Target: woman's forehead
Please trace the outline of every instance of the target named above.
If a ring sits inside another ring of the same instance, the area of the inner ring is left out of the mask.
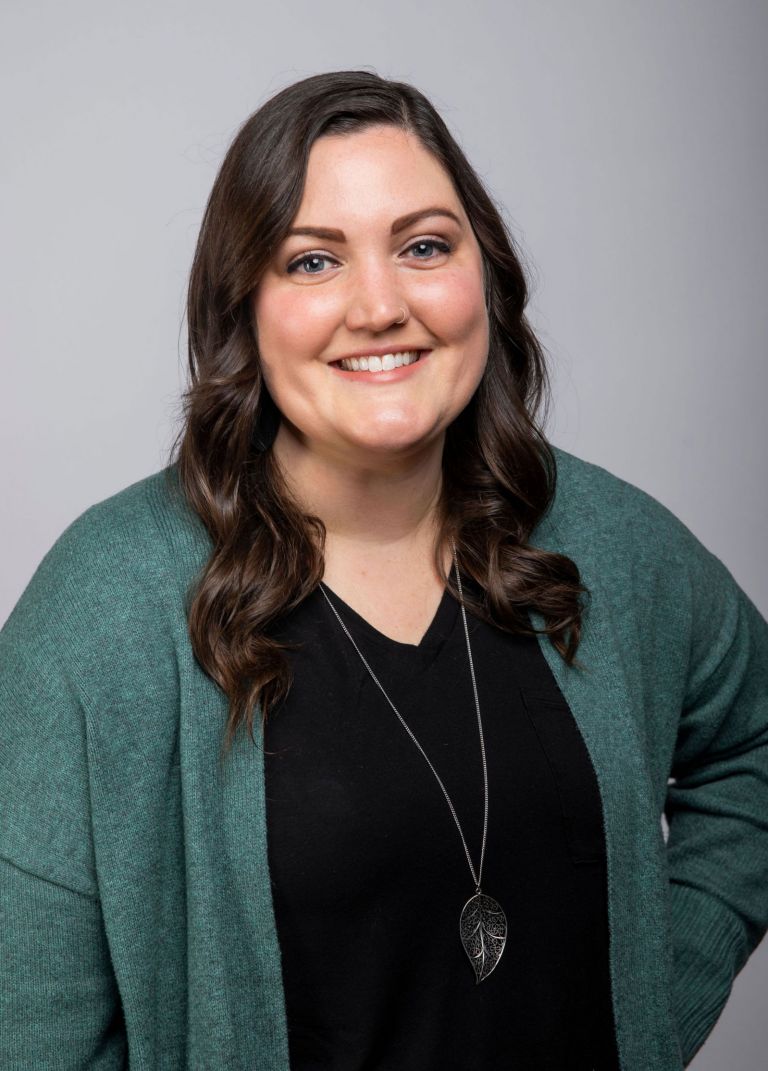
[[[436,206],[455,217],[462,225],[464,213],[450,177],[436,159],[421,144],[416,137],[398,129],[378,127],[348,135],[323,136],[312,146],[301,205],[292,224],[293,228],[343,228],[345,219],[351,229],[358,223],[369,225],[374,221],[383,227],[399,229],[405,216]]]
[[[362,230],[374,228],[394,237],[406,228],[420,224],[463,229],[466,225],[466,214],[450,180],[436,162],[430,170],[419,172],[415,169],[391,168],[391,162],[379,159],[350,162],[340,171],[320,166],[308,172],[301,203],[286,236],[301,235],[326,241],[345,242]]]

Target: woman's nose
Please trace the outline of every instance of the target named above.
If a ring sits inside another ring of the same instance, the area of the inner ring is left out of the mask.
[[[345,324],[350,331],[368,330],[372,332],[380,332],[387,329],[395,322],[403,322],[407,315],[407,301],[396,277],[397,269],[387,266],[377,265],[356,273],[355,279],[348,296]]]

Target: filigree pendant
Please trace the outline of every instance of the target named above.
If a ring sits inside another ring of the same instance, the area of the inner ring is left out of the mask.
[[[497,965],[504,950],[507,932],[507,921],[503,910],[495,899],[479,891],[465,903],[460,918],[460,934],[462,943],[475,972],[477,985],[484,980]]]

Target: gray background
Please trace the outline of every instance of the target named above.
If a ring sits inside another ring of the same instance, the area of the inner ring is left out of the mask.
[[[291,0],[286,5],[237,2],[4,2],[0,11],[0,98],[2,105],[0,320],[2,327],[2,559],[0,621],[4,620],[43,555],[66,525],[88,506],[161,467],[175,427],[184,372],[183,294],[202,210],[222,156],[241,121],[276,91],[301,77],[327,70],[365,67],[415,84],[433,100],[504,210],[529,262],[532,284],[531,319],[551,357],[556,395],[547,431],[552,441],[644,488],[673,510],[725,564],[768,617],[766,459],[768,213],[766,209],[768,4],[744,2],[561,2],[385,3]],[[751,1071],[763,1065],[768,1042],[768,940],[737,977],[730,1003],[692,1067],[697,1071]]]

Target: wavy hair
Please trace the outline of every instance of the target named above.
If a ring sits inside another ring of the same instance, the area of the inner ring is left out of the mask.
[[[225,751],[242,725],[253,740],[254,710],[260,705],[263,727],[269,711],[287,695],[293,679],[285,645],[270,638],[269,626],[302,602],[323,578],[325,529],[321,518],[305,513],[288,491],[270,447],[281,416],[263,380],[251,303],[252,294],[300,208],[310,149],[319,136],[350,134],[372,125],[389,124],[416,136],[450,176],[481,248],[489,326],[489,351],[484,375],[468,405],[446,430],[442,464],[442,497],[436,508],[435,567],[454,597],[460,598],[451,572],[444,569],[444,551],[454,538],[460,569],[478,584],[479,594],[464,590],[464,606],[482,619],[512,633],[529,636],[544,632],[567,664],[574,664],[581,631],[583,585],[572,559],[528,545],[528,538],[554,497],[557,471],[554,455],[535,419],[540,408],[548,409],[550,388],[543,350],[524,316],[529,293],[519,253],[492,199],[434,107],[417,88],[362,70],[321,73],[287,86],[244,121],[228,149],[207,202],[190,273],[187,300],[189,384],[183,395],[184,422],[171,448],[169,469],[212,540],[212,552],[187,599],[189,635],[196,659],[229,699]],[[542,615],[546,627],[536,631],[526,613],[532,608]]]

